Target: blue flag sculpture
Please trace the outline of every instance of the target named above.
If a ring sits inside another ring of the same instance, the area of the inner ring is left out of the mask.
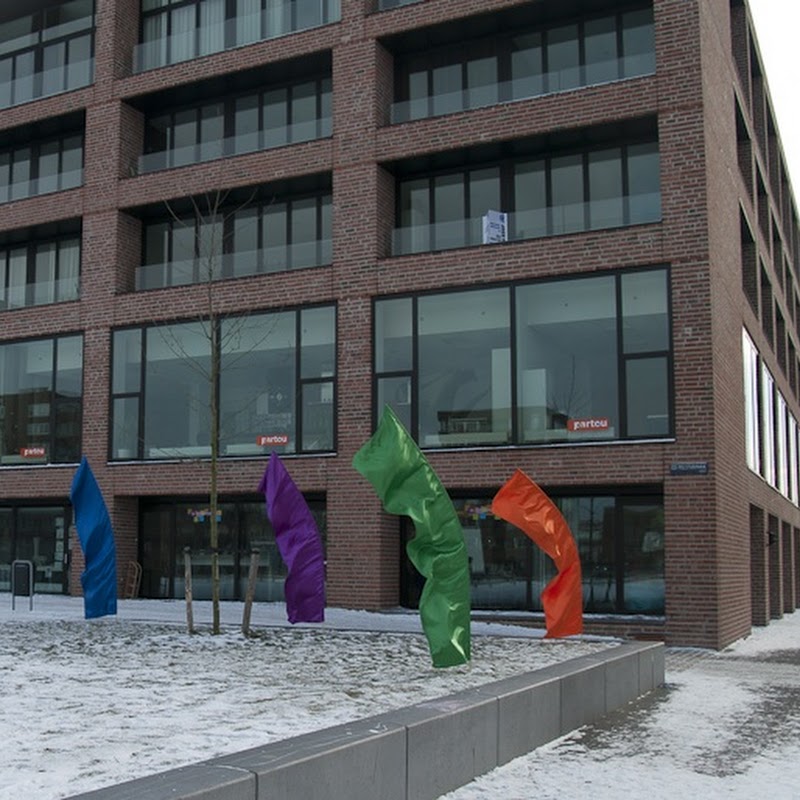
[[[115,543],[110,518],[100,490],[86,458],[83,457],[71,484],[70,497],[74,510],[75,523],[85,560],[85,569],[81,576],[84,598],[85,619],[117,614],[117,583]]]

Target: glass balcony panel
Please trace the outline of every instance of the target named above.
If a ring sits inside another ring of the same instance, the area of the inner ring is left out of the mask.
[[[617,58],[592,64],[586,81],[582,83],[576,80],[574,68],[529,75],[508,81],[437,93],[430,96],[417,96],[405,101],[392,103],[390,114],[391,123],[395,124],[489,106],[501,103],[529,99],[547,94],[554,94],[590,84],[615,81],[639,75],[652,74],[654,70],[654,59],[652,55],[636,56],[636,67],[632,58],[623,59]]]
[[[329,238],[287,246],[283,245],[225,254],[214,266],[212,279],[216,281],[232,277],[243,277],[266,273],[320,266],[331,263],[332,243]],[[194,259],[141,266],[136,271],[135,289],[138,291],[205,282]]]
[[[326,118],[260,131],[247,132],[238,136],[143,155],[138,158],[138,173],[143,174],[231,156],[244,154],[330,136],[332,125],[330,118]]]
[[[79,296],[79,280],[76,276],[68,278],[14,285],[7,288],[5,295],[0,294],[0,309],[5,310],[42,305],[57,302],[77,300]]]
[[[189,11],[194,12],[194,6],[188,6],[185,18],[177,13],[182,9],[174,9],[172,20],[173,31],[177,26],[182,29],[169,36],[157,35],[163,28],[158,17],[152,18],[150,40],[139,44],[134,48],[133,71],[137,73],[260,41],[335,22],[340,19],[340,0],[268,0],[266,10],[257,13],[254,6],[243,0],[236,8],[244,14],[222,22],[219,12],[207,14],[201,25],[192,28]]]

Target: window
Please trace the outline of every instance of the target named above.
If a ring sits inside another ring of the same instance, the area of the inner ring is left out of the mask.
[[[310,196],[288,197],[217,209],[205,215],[194,212],[177,214],[167,219],[146,220],[143,227],[145,264],[137,272],[137,290],[149,289],[318,266],[331,263],[332,254],[331,236],[332,226],[331,194],[323,193]]]
[[[761,392],[761,427],[762,431],[761,444],[762,448],[761,457],[761,475],[772,487],[776,486],[776,453],[775,430],[775,410],[774,379],[766,366],[762,361],[761,370],[761,380],[760,384]]]
[[[141,511],[140,549],[139,558],[142,565],[141,595],[150,598],[183,598],[185,589],[184,580],[183,551],[185,547],[192,547],[192,591],[195,598],[203,600],[211,599],[211,556],[208,527],[210,517],[207,498],[176,498],[143,501]],[[264,511],[264,498],[253,497],[221,498],[218,523],[219,545],[220,592],[222,600],[243,600],[247,591],[251,549],[259,550],[259,578],[256,584],[254,599],[260,602],[283,602],[287,570],[276,543],[274,531]],[[326,505],[324,499],[311,497],[306,499],[321,536],[324,548],[326,539]]]
[[[340,0],[234,0],[141,0],[141,43],[134,51],[134,71],[139,72],[171,64],[338,21],[340,17]]]
[[[490,39],[475,39],[416,52],[396,54],[396,95],[391,117],[394,123],[452,113],[596,84],[655,73],[655,51],[652,7],[638,10],[589,18],[581,22],[501,32]]]
[[[273,447],[283,452],[321,452],[334,450],[335,340],[335,310],[332,306],[225,318],[218,321],[219,372],[219,451],[221,456],[260,456]],[[211,453],[210,428],[211,331],[200,321],[115,331],[113,338],[112,405],[113,429],[111,447],[113,459],[159,459],[208,457]]]
[[[653,438],[671,436],[671,357],[668,274],[665,269],[648,269],[553,281],[381,300],[375,302],[376,415],[389,403],[423,448]]]
[[[57,501],[50,504],[38,505],[22,505],[4,500],[0,512],[0,591],[8,592],[11,588],[11,566],[13,561],[18,559],[32,562],[34,570],[33,592],[59,594],[68,592],[68,562],[66,558],[69,542],[70,509]]]
[[[0,345],[0,463],[18,465],[45,463],[76,463],[81,456],[82,337],[77,335],[48,339],[29,340]]]
[[[228,97],[200,105],[147,116],[145,128],[145,154],[139,161],[139,171],[143,173],[322,138],[331,135],[331,82],[329,77],[320,77],[265,90]]]
[[[76,236],[66,236],[50,241],[38,241],[11,247],[0,246],[0,310],[79,299],[80,238]]]
[[[664,567],[664,521],[663,500],[659,493],[633,494],[609,494],[551,495],[574,534],[580,555],[583,589],[583,606],[586,613],[663,615],[665,598]],[[557,572],[552,560],[518,529],[491,513],[491,497],[456,497],[452,501],[463,529],[471,576],[471,606],[476,609],[542,611],[541,592]],[[405,553],[405,546],[402,553],[401,603],[417,608],[422,581]],[[411,524],[403,524],[403,545],[414,533]]]
[[[25,145],[0,149],[0,203],[21,199],[77,187],[83,184],[83,136],[79,134],[66,134],[56,138],[33,142]]]
[[[79,88],[90,84],[93,78],[94,15],[93,0],[70,0],[21,17],[0,23],[0,108],[17,105],[42,97]]]
[[[509,239],[518,240],[659,221],[661,217],[659,156],[657,142],[624,145],[562,155],[550,154],[429,175],[399,176],[397,205],[399,226],[395,231],[393,253],[398,255],[482,244],[482,216],[489,210],[509,211]]]

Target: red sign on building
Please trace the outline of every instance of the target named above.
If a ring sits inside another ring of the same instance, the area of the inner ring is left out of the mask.
[[[263,447],[276,445],[281,446],[288,444],[289,438],[287,434],[274,434],[270,435],[258,435],[256,439],[257,445]]]
[[[41,458],[45,457],[46,453],[45,447],[39,446],[34,446],[30,447],[24,447],[19,450],[19,455],[24,458]]]
[[[610,423],[609,418],[601,417],[595,418],[583,418],[569,419],[567,422],[567,429],[570,431],[607,431],[610,427]]]

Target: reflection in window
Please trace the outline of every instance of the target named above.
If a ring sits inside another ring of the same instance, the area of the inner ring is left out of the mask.
[[[598,495],[552,496],[570,528],[578,546],[581,564],[584,612],[590,613],[663,615],[665,594],[664,573],[664,525],[663,500],[660,496]],[[541,592],[557,572],[552,560],[518,529],[491,513],[490,497],[454,498],[453,503],[462,526],[468,556],[471,581],[471,606],[476,609],[542,611]],[[401,601],[404,606],[417,607],[424,581],[408,559],[403,546],[401,582]],[[403,525],[403,545],[415,534],[412,525]]]
[[[32,340],[0,345],[0,463],[19,465],[42,463],[74,463],[80,459],[82,378],[82,336],[66,336],[61,338]]]
[[[218,415],[220,456],[260,456],[274,448],[279,452],[306,452],[329,451],[334,448],[335,310],[331,306],[303,310],[225,318],[217,322],[220,360]],[[186,323],[115,331],[113,339],[112,403],[113,411],[112,459],[202,458],[211,456],[211,329],[203,322]]]
[[[488,444],[573,442],[669,436],[671,432],[671,357],[669,328],[667,271],[660,268],[495,288],[381,300],[375,302],[376,414],[389,403],[423,447],[475,446]],[[510,308],[514,307],[516,323],[512,330]],[[512,383],[511,364],[516,364],[516,374]]]

